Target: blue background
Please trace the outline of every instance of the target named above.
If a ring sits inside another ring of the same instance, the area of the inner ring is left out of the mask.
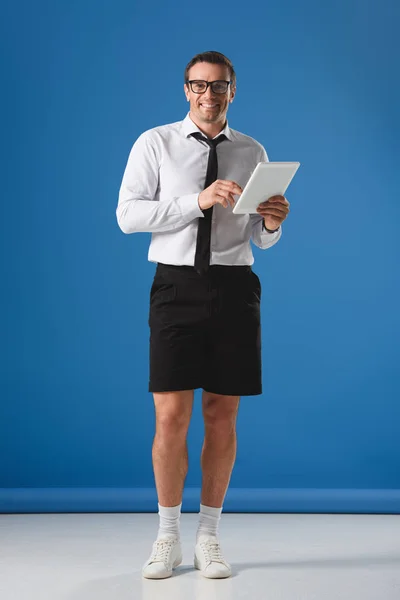
[[[146,261],[151,234],[124,235],[118,227],[115,214],[121,180],[132,143],[146,129],[185,118],[188,108],[183,91],[183,71],[192,56],[206,50],[220,50],[232,60],[238,76],[237,95],[227,114],[230,126],[261,141],[272,161],[301,161],[300,168],[287,193],[292,209],[278,244],[266,252],[254,247],[255,269],[262,281],[263,395],[242,398],[239,411],[237,460],[224,506],[226,510],[400,511],[400,422],[399,141],[399,3],[346,0],[213,4],[208,8],[185,2],[80,1],[3,3],[1,33],[4,62],[1,229],[2,283],[1,305],[0,508],[4,511],[157,510],[151,455],[155,421],[152,395],[148,391],[148,301],[155,265]],[[198,510],[203,427],[198,390],[189,435],[189,467],[182,510]]]

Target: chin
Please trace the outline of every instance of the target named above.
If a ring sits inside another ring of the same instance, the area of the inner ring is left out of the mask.
[[[200,109],[199,111],[198,109],[198,114],[202,119],[203,120],[207,122],[214,122],[218,121],[221,117],[221,114],[217,114],[213,116],[209,116]]]

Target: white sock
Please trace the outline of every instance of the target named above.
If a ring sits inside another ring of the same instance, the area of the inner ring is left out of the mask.
[[[196,543],[197,543],[201,535],[209,535],[218,536],[218,528],[221,516],[222,511],[222,507],[218,508],[210,507],[200,504],[199,523],[196,539]]]
[[[182,503],[178,505],[173,507],[164,507],[158,504],[160,521],[159,526],[158,535],[157,539],[166,535],[174,534],[180,537],[180,518]]]

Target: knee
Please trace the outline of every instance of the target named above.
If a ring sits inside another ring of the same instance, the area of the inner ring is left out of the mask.
[[[184,415],[172,409],[170,410],[166,410],[159,414],[157,414],[156,421],[156,432],[164,436],[175,437],[186,437],[190,421],[190,416]]]
[[[156,419],[156,435],[182,437],[186,437],[191,418],[193,403],[193,391],[188,391],[159,393],[154,395]]]
[[[220,397],[208,397],[203,403],[203,413],[204,423],[206,430],[214,431],[220,435],[233,433],[236,427],[236,420],[238,408],[238,400],[234,401],[231,397],[218,396]]]

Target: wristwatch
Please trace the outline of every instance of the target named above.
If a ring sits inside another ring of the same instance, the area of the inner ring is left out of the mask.
[[[280,225],[277,229],[273,230],[268,229],[265,225],[265,223],[263,220],[262,225],[262,229],[268,232],[269,233],[273,233],[277,232],[280,228]]]

